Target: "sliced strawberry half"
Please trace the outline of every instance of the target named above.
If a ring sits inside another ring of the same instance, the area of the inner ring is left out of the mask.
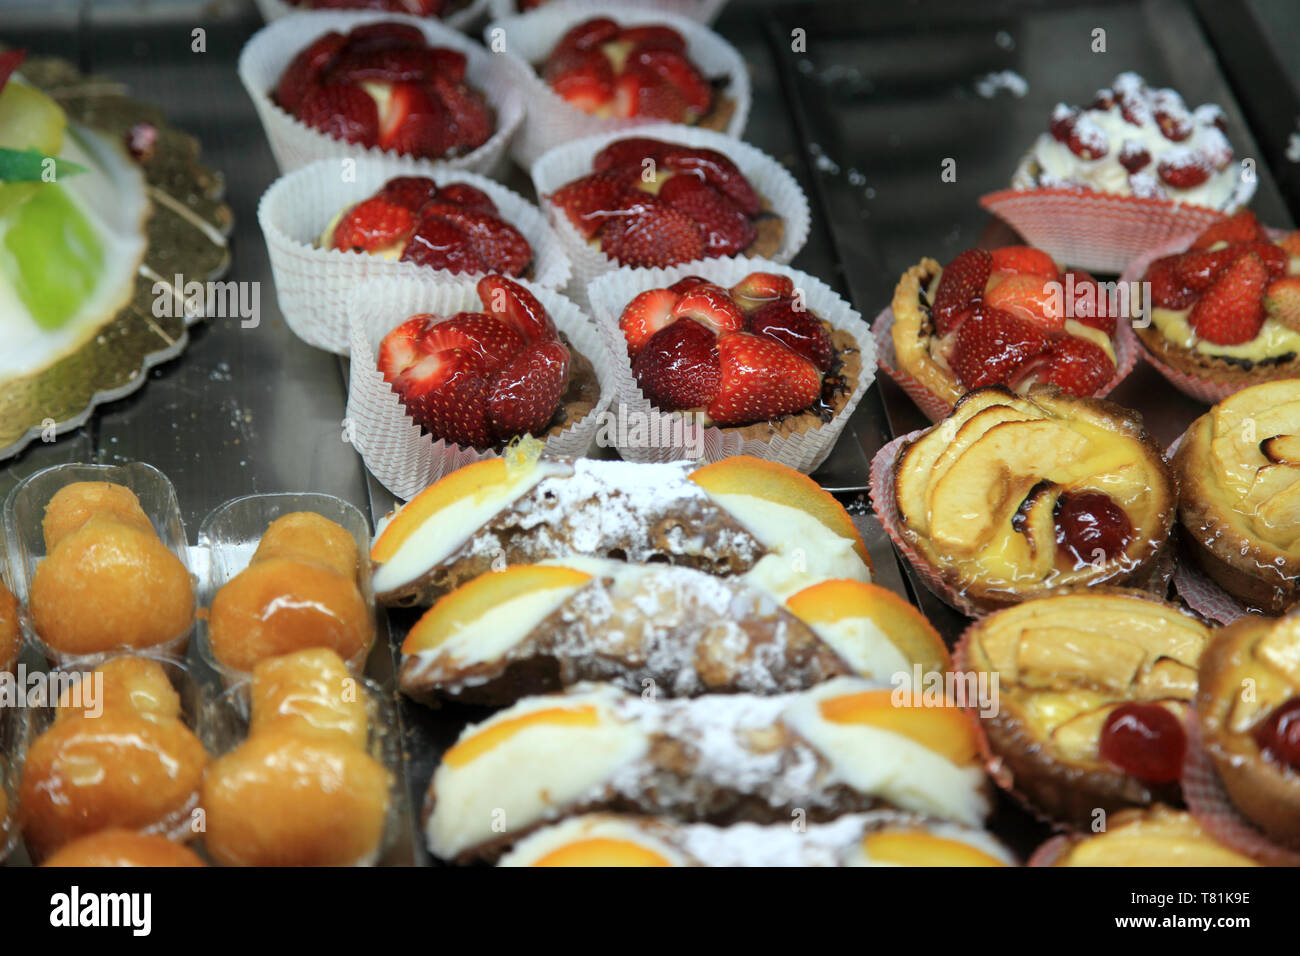
[[[698,275],[689,275],[678,280],[667,288],[671,291],[681,294],[699,285],[710,284],[710,280]]]
[[[377,355],[377,365],[386,382],[392,384],[399,375],[426,355],[423,345],[426,329],[439,318],[431,314],[416,314],[383,336]]]
[[[516,330],[493,316],[480,312],[460,312],[450,317],[427,325],[420,343],[422,350],[431,354],[450,349],[459,349],[477,354],[486,372],[493,372],[505,365],[508,360],[524,346],[523,338]]]
[[[1098,329],[1113,339],[1117,326],[1117,316],[1111,308],[1111,302],[1094,277],[1082,270],[1069,270],[1061,275],[1059,280],[1064,292],[1073,289],[1072,299],[1065,299],[1067,310],[1073,312],[1072,317],[1081,324]]]
[[[690,174],[681,174],[670,177],[659,190],[659,198],[687,215],[704,229],[706,238],[705,255],[709,257],[733,256],[742,252],[757,239],[757,230],[753,222],[736,204],[706,183],[701,177]]]
[[[691,318],[708,326],[716,334],[743,330],[745,323],[745,316],[728,291],[711,283],[696,286],[683,294],[673,308],[673,317],[678,318]]]
[[[674,50],[684,52],[686,48],[686,41],[679,32],[668,26],[657,24],[644,24],[623,28],[617,39],[621,42],[631,44],[634,49],[650,47]]]
[[[1043,352],[1049,338],[1041,326],[1005,311],[989,307],[983,303],[976,303],[958,329],[952,354],[949,360],[960,381],[968,389],[1008,381],[1022,364]]]
[[[297,54],[281,76],[275,92],[275,99],[285,111],[296,114],[307,94],[322,85],[322,77],[348,39],[334,30],[319,37],[306,48]],[[22,51],[16,51],[20,61]],[[16,61],[10,71],[18,65]],[[4,56],[14,56],[12,52]],[[4,82],[0,82],[1,90]]]
[[[961,318],[978,298],[982,296],[991,273],[992,257],[987,250],[972,248],[964,251],[954,258],[942,272],[932,308],[937,333],[943,337],[957,327]]]
[[[671,144],[647,137],[630,137],[612,142],[598,152],[593,158],[593,171],[599,172],[630,167],[642,168],[647,159],[657,163],[666,151],[671,148]]]
[[[492,442],[492,434],[488,413],[488,375],[476,353],[460,349],[447,349],[424,357],[398,375],[392,384],[413,419],[435,438],[462,445],[483,448]]]
[[[358,49],[350,45],[337,58],[329,69],[328,77],[331,82],[359,83],[364,82],[383,82],[392,83],[423,82],[441,74],[456,81],[464,76],[467,63],[466,55],[458,51],[444,48],[422,48],[405,46]]]
[[[792,300],[785,299],[766,303],[747,317],[746,329],[754,334],[778,341],[811,362],[824,373],[829,371],[834,360],[834,350],[830,334],[825,325],[816,315],[807,310],[796,309]]]
[[[629,354],[634,358],[654,335],[675,321],[677,317],[674,310],[683,293],[672,289],[651,289],[638,294],[624,309],[619,320],[619,326],[628,345]]]
[[[380,126],[378,145],[384,149],[415,156],[436,157],[446,154],[451,147],[448,114],[441,101],[422,85],[411,83],[392,84],[386,111]]]
[[[665,168],[676,171],[692,171],[702,176],[707,183],[733,201],[747,216],[756,217],[761,211],[761,199],[739,167],[727,157],[716,150],[664,144],[659,161]]]
[[[703,407],[713,400],[720,386],[721,372],[716,336],[712,330],[691,319],[678,319],[654,334],[636,356],[632,366],[638,385],[652,403],[661,410],[666,411]]]
[[[611,103],[615,94],[615,78],[610,61],[600,49],[573,50],[548,60],[543,72],[543,78],[554,91],[570,105],[587,113],[595,113]]]
[[[432,79],[432,86],[450,118],[450,137],[454,150],[462,152],[470,152],[480,147],[490,139],[495,129],[495,122],[493,110],[483,94],[462,81],[446,75],[435,75]]]
[[[535,342],[525,346],[497,372],[488,394],[487,405],[493,434],[499,440],[506,440],[521,434],[541,432],[549,425],[568,383],[570,360],[569,350],[558,340]]]
[[[1181,255],[1172,255],[1158,258],[1150,264],[1143,280],[1149,284],[1152,306],[1176,310],[1187,308],[1196,299],[1197,293],[1184,284],[1178,274],[1178,263]]]
[[[573,181],[560,188],[549,198],[562,211],[584,237],[590,239],[613,216],[626,209],[629,204],[627,197],[629,189],[623,176],[613,172],[606,171],[592,174]]]
[[[441,201],[454,203],[462,206],[471,211],[493,215],[499,215],[499,211],[491,198],[483,191],[466,183],[447,183],[438,189],[437,198]]]
[[[424,204],[433,199],[440,192],[434,181],[427,177],[407,176],[390,179],[377,193],[377,197],[399,205],[413,212],[418,212]]]
[[[597,17],[579,23],[566,32],[554,49],[552,56],[568,51],[594,49],[610,41],[616,40],[622,30],[617,23],[608,17]]]
[[[485,264],[488,271],[504,273],[514,276],[520,275],[532,260],[532,249],[526,238],[511,224],[495,215],[477,212],[452,203],[436,200],[423,206],[422,218],[438,217],[446,220],[458,228],[467,238],[475,253]]]
[[[744,332],[735,332],[719,337],[717,344],[721,374],[718,392],[705,408],[709,418],[718,425],[739,425],[768,420],[805,409],[819,399],[821,391],[821,376],[812,364],[779,342]]]
[[[1178,257],[1176,264],[1176,275],[1184,286],[1197,292],[1207,289],[1222,270],[1241,254],[1237,248],[1226,247],[1214,251],[1202,250],[1185,253]]]
[[[406,240],[414,230],[417,222],[415,215],[405,207],[381,198],[371,198],[355,205],[345,213],[335,228],[334,237],[334,249],[373,252]]]
[[[712,105],[713,90],[708,81],[682,51],[654,46],[647,47],[643,46],[632,53],[627,62],[627,69],[645,69],[673,87],[685,103],[688,115],[698,117],[708,112]]]
[[[990,308],[1006,311],[1049,330],[1058,330],[1064,326],[1066,315],[1064,295],[1057,276],[1055,272],[1047,280],[1038,274],[1020,274],[1010,275],[993,285],[984,295],[983,302]]]
[[[425,36],[421,30],[413,25],[392,21],[381,21],[356,26],[349,33],[347,38],[350,47],[360,50],[372,50],[402,47],[424,47],[427,43]]]
[[[615,117],[626,118],[656,119],[672,122],[685,122],[689,115],[689,107],[685,98],[677,87],[652,69],[638,64],[629,64],[615,80],[612,112]]]
[[[755,272],[745,277],[730,289],[733,297],[743,310],[751,311],[768,302],[793,297],[795,290],[793,280],[787,276],[773,273]]]
[[[379,116],[374,100],[359,87],[339,84],[333,84],[309,89],[299,102],[296,115],[301,122],[331,137],[368,147],[377,145],[379,136]]]
[[[482,273],[489,270],[475,251],[464,232],[443,217],[428,217],[422,219],[403,252],[400,260],[457,273]]]
[[[479,280],[476,290],[487,311],[517,331],[526,343],[555,339],[557,334],[553,322],[545,308],[527,288],[505,276],[489,275]]]
[[[1055,279],[1058,274],[1057,265],[1047,253],[1033,247],[1022,245],[1012,245],[991,250],[991,268],[993,272],[1009,274],[1023,274],[1036,275],[1048,279]]]
[[[1214,222],[1201,233],[1192,244],[1190,248],[1195,250],[1206,249],[1220,242],[1231,244],[1268,239],[1267,233],[1259,223],[1254,213],[1246,208]]]
[[[1040,380],[1054,384],[1073,395],[1081,397],[1093,395],[1114,376],[1115,366],[1107,353],[1098,345],[1085,339],[1070,335],[1063,335],[1048,345],[1045,365],[1039,370]]]
[[[599,230],[602,252],[622,265],[638,267],[665,267],[703,257],[705,249],[703,229],[684,213],[646,194],[634,200],[625,213],[609,218]]]
[[[1188,317],[1189,324],[1200,338],[1221,345],[1239,344],[1252,340],[1258,333],[1264,319],[1263,293],[1268,281],[1268,272],[1263,262],[1252,252],[1238,258],[1225,268],[1201,297],[1193,305]]]

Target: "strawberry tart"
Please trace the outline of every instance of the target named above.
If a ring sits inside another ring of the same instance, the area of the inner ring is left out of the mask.
[[[937,404],[950,407],[968,390],[1000,383],[1023,395],[1037,382],[1052,384],[1075,396],[1101,395],[1110,390],[1127,364],[1121,354],[1117,315],[1120,310],[1089,273],[1076,270],[1063,272],[1046,252],[1027,246],[1008,246],[992,250],[966,249],[945,266],[928,257],[905,272],[895,289],[889,333],[897,371],[923,389]]]
[[[1162,370],[1173,371],[1172,381],[1186,390],[1190,386],[1199,397],[1221,398],[1242,387],[1263,381],[1300,376],[1300,231],[1273,238],[1247,209],[1220,219],[1200,234],[1184,251],[1155,258],[1141,274],[1151,297],[1151,325],[1137,330],[1139,339]]]
[[[673,143],[642,137],[631,137],[610,142],[594,156],[590,173],[566,183],[547,197],[553,207],[564,215],[588,245],[624,267],[664,267],[697,259],[730,256],[773,256],[781,247],[785,229],[784,223],[733,161],[717,150]]]
[[[500,447],[521,435],[549,436],[560,432],[589,413],[597,405],[600,389],[592,362],[572,347],[538,300],[525,287],[503,276],[491,275],[478,281],[477,290],[485,311],[463,311],[451,316],[415,314],[387,334],[379,345],[378,369],[410,415],[432,438],[480,450]]]
[[[458,50],[430,45],[424,33],[413,24],[381,21],[360,24],[345,34],[332,30],[321,35],[293,58],[281,75],[272,93],[275,104],[307,126],[343,142],[429,159],[453,158],[472,152],[487,142],[496,130],[496,115],[483,93],[466,83],[467,56]]]

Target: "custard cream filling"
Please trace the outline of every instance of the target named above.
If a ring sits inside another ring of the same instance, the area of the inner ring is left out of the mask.
[[[1257,335],[1249,341],[1234,345],[1221,345],[1197,338],[1188,321],[1190,310],[1176,310],[1153,308],[1151,312],[1152,323],[1163,338],[1177,347],[1210,356],[1258,362],[1291,354],[1300,356],[1300,333],[1283,325],[1272,318],[1266,318]]]

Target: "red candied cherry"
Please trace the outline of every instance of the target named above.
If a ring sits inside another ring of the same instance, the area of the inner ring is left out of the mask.
[[[1132,524],[1126,513],[1108,496],[1100,492],[1084,491],[1063,494],[1057,504],[1055,519],[1057,542],[1075,558],[1077,568],[1094,563],[1102,554],[1107,562],[1122,554],[1133,536]]]
[[[1265,753],[1280,763],[1300,772],[1300,697],[1293,697],[1274,711],[1269,717],[1255,732],[1256,742]]]
[[[1134,777],[1152,783],[1166,783],[1179,779],[1186,749],[1186,736],[1181,722],[1167,709],[1157,704],[1145,703],[1127,703],[1110,712],[1100,735],[1099,750],[1103,758]]]

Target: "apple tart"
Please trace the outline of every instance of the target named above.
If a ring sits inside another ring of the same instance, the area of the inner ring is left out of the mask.
[[[866,866],[995,867],[1017,865],[1012,853],[987,832],[953,823],[889,811],[872,811],[796,828],[785,822],[767,825],[741,824],[725,827],[653,817],[595,814],[576,817],[537,831],[519,842],[497,865],[511,867],[640,867],[695,866],[725,867]]]
[[[997,677],[997,710],[981,713],[994,778],[1043,815],[1082,828],[1091,827],[1096,812],[1180,800],[1179,781],[1188,744],[1184,726],[1197,687],[1197,666],[1211,633],[1197,618],[1145,592],[1108,588],[1064,591],[997,611],[972,624],[958,650],[958,668]]]
[[[1160,448],[1144,429],[1139,415],[1103,400],[1071,396],[1052,386],[1036,385],[1023,397],[995,385],[968,392],[945,419],[901,446],[893,468],[893,493],[897,503],[899,536],[933,578],[978,612],[1012,604],[1061,586],[1106,584],[1145,587],[1159,577],[1158,560],[1165,551],[1176,506],[1176,486]]]
[[[1180,487],[1179,522],[1190,556],[1212,579],[1235,598],[1268,614],[1280,614],[1300,598],[1300,431],[1300,379],[1284,379],[1246,388],[1223,400],[1195,421],[1182,439],[1173,463]]]
[[[1196,708],[1202,740],[1234,807],[1272,841],[1293,850],[1300,849],[1300,616],[1292,614],[1275,621],[1250,616],[1216,632],[1201,661]]]
[[[406,695],[430,702],[446,699],[490,706],[505,706],[527,695],[553,691],[584,681],[609,681],[629,691],[681,696],[726,692],[774,693],[804,689],[836,676],[850,675],[886,681],[921,664],[923,671],[947,671],[948,653],[941,639],[917,610],[878,585],[835,579],[798,592],[786,605],[741,577],[717,577],[687,567],[619,562],[598,558],[569,558],[486,573],[441,598],[410,631],[403,645],[399,685]]]
[[[766,696],[739,694],[657,700],[626,693],[609,684],[580,684],[563,694],[530,697],[465,730],[444,756],[429,785],[424,826],[430,851],[439,858],[459,861],[498,856],[507,846],[541,826],[586,812],[625,812],[726,825],[745,821],[788,825],[796,809],[806,811],[808,822],[826,822],[847,813],[890,807],[980,827],[991,809],[986,778],[980,764],[973,724],[957,706],[895,706],[893,689],[857,679],[837,678],[800,693]]]
[[[1215,841],[1189,813],[1158,805],[1150,808],[1126,810],[1111,817],[1104,830],[1090,835],[1074,834],[1054,838],[1040,848],[1030,860],[1030,866],[1083,867],[1251,867],[1257,865],[1253,860]]]

